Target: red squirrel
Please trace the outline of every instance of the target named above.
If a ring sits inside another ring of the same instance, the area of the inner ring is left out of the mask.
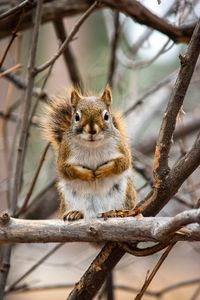
[[[58,180],[57,185],[60,197],[60,212],[64,220],[77,220],[83,218],[96,218],[107,212],[106,217],[119,216],[121,210],[133,209],[135,202],[136,193],[132,181],[132,165],[131,152],[127,141],[122,119],[119,114],[112,112],[112,95],[109,86],[106,86],[102,94],[98,96],[82,96],[76,89],[72,89],[70,98],[61,98],[57,97],[49,101],[48,105],[46,106],[44,118],[42,122],[43,131],[46,139],[51,143],[55,151]]]

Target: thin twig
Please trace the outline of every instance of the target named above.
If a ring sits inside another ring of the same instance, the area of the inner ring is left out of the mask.
[[[35,22],[33,30],[33,37],[30,52],[28,68],[28,84],[25,96],[25,103],[24,116],[22,124],[21,133],[18,151],[16,167],[15,173],[14,190],[10,208],[11,213],[14,214],[16,210],[17,206],[18,194],[20,189],[21,181],[23,170],[23,163],[25,152],[26,139],[27,135],[26,128],[31,100],[33,84],[32,69],[34,65],[37,43],[39,28],[41,16],[43,0],[38,0],[36,9]],[[5,245],[0,247],[0,253],[3,255],[1,260],[6,262],[6,267],[4,272],[0,272],[0,283],[1,281],[0,290],[0,298],[3,299],[4,291],[6,283],[8,273],[10,265],[10,260],[12,245]]]
[[[5,59],[9,50],[13,43],[15,39],[18,35],[17,33],[18,31],[23,18],[24,13],[24,9],[23,8],[21,15],[20,13],[19,19],[15,28],[12,33],[12,35],[8,44],[4,53],[0,62],[0,67],[2,66]],[[9,12],[8,10],[7,14]],[[1,20],[1,15],[0,18]]]
[[[16,65],[11,67],[4,71],[0,73],[0,78],[1,78],[8,74],[12,72],[14,72],[20,69],[22,66],[21,64],[16,64]]]
[[[175,72],[174,72],[163,79],[155,85],[145,92],[142,96],[137,99],[135,103],[123,113],[123,117],[126,117],[135,110],[138,106],[142,104],[144,100],[148,98],[150,95],[156,92],[164,86],[170,83],[173,79],[177,72],[176,70]]]
[[[69,44],[65,49],[63,53],[65,63],[68,69],[71,80],[74,86],[77,87],[83,92],[83,82],[81,78],[77,63],[71,48]],[[67,39],[67,35],[63,19],[57,18],[53,23],[58,39],[60,39],[62,43]]]
[[[4,77],[5,78],[11,82],[19,89],[26,90],[27,88],[27,80],[25,80],[19,76],[15,74],[11,73],[7,73],[9,74],[5,74]],[[46,91],[42,91],[40,87],[33,87],[33,95],[38,96],[41,100],[45,100],[50,98],[50,94],[49,96]],[[1,67],[0,70],[0,72],[2,72],[6,71],[5,68]]]
[[[27,4],[29,4],[33,3],[33,0],[25,0],[23,1],[16,6],[6,11],[0,15],[0,20],[1,20],[8,17],[9,16],[14,14],[18,12],[24,8]]]
[[[50,146],[50,144],[48,143],[45,148],[40,159],[38,166],[34,175],[32,181],[30,185],[30,187],[27,193],[23,203],[19,210],[16,212],[15,217],[18,217],[25,212],[30,198],[32,194],[34,188],[38,177],[43,164],[48,150]]]
[[[116,54],[117,46],[119,41],[120,31],[120,16],[119,12],[116,12],[114,18],[114,31],[112,43],[111,48],[110,62],[108,75],[108,79],[107,81],[112,88],[113,85],[114,75],[116,68]]]
[[[6,289],[5,294],[9,293],[13,289],[23,280],[37,268],[48,258],[58,250],[64,244],[60,243],[54,247],[46,254],[37,262],[27,271],[21,276],[17,279],[9,286]]]
[[[177,243],[171,243],[166,250],[162,255],[160,258],[152,271],[145,281],[143,286],[142,287],[140,291],[134,299],[135,300],[141,300],[145,292],[149,286],[159,269],[167,257],[171,250],[174,246]]]
[[[94,10],[97,6],[97,2],[96,0],[82,16],[74,26],[71,31],[69,35],[59,48],[57,53],[45,63],[40,66],[35,68],[34,71],[34,75],[38,74],[38,73],[43,71],[51,65],[55,63],[55,62],[60,56],[64,51],[68,45],[73,39],[76,34],[79,30],[81,26],[84,22]]]
[[[33,85],[34,81],[33,70],[35,63],[37,44],[39,31],[40,21],[41,20],[43,0],[39,0],[36,11],[34,29],[33,27],[33,32],[31,45],[27,70],[28,70],[27,79],[28,85],[25,94],[24,103],[25,101],[24,107],[23,118],[21,128],[21,132],[20,136],[18,149],[16,166],[14,184],[14,188],[12,200],[13,203],[12,206],[13,213],[15,213],[17,202],[18,194],[20,190],[22,182],[23,170],[25,155],[27,139],[28,129],[28,122],[31,105],[32,96],[33,90]]]

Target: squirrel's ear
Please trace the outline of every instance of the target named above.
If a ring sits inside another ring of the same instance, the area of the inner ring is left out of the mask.
[[[107,84],[105,88],[101,97],[101,100],[108,106],[110,106],[112,102],[112,95],[111,90],[109,85]]]
[[[78,92],[74,89],[73,91],[72,89],[71,96],[71,103],[73,108],[76,108],[78,102],[81,98],[81,97]]]

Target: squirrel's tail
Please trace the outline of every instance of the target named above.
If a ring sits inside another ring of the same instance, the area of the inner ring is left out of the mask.
[[[55,97],[48,101],[43,111],[43,115],[41,119],[41,125],[42,131],[44,138],[48,141],[56,148],[58,147],[62,140],[63,136],[63,135],[66,131],[67,128],[69,128],[71,121],[72,112],[71,105],[69,99],[57,97]]]

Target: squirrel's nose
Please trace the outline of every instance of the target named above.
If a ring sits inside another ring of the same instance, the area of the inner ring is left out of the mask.
[[[89,133],[89,134],[94,135],[97,133],[96,129],[92,128],[90,128]]]

